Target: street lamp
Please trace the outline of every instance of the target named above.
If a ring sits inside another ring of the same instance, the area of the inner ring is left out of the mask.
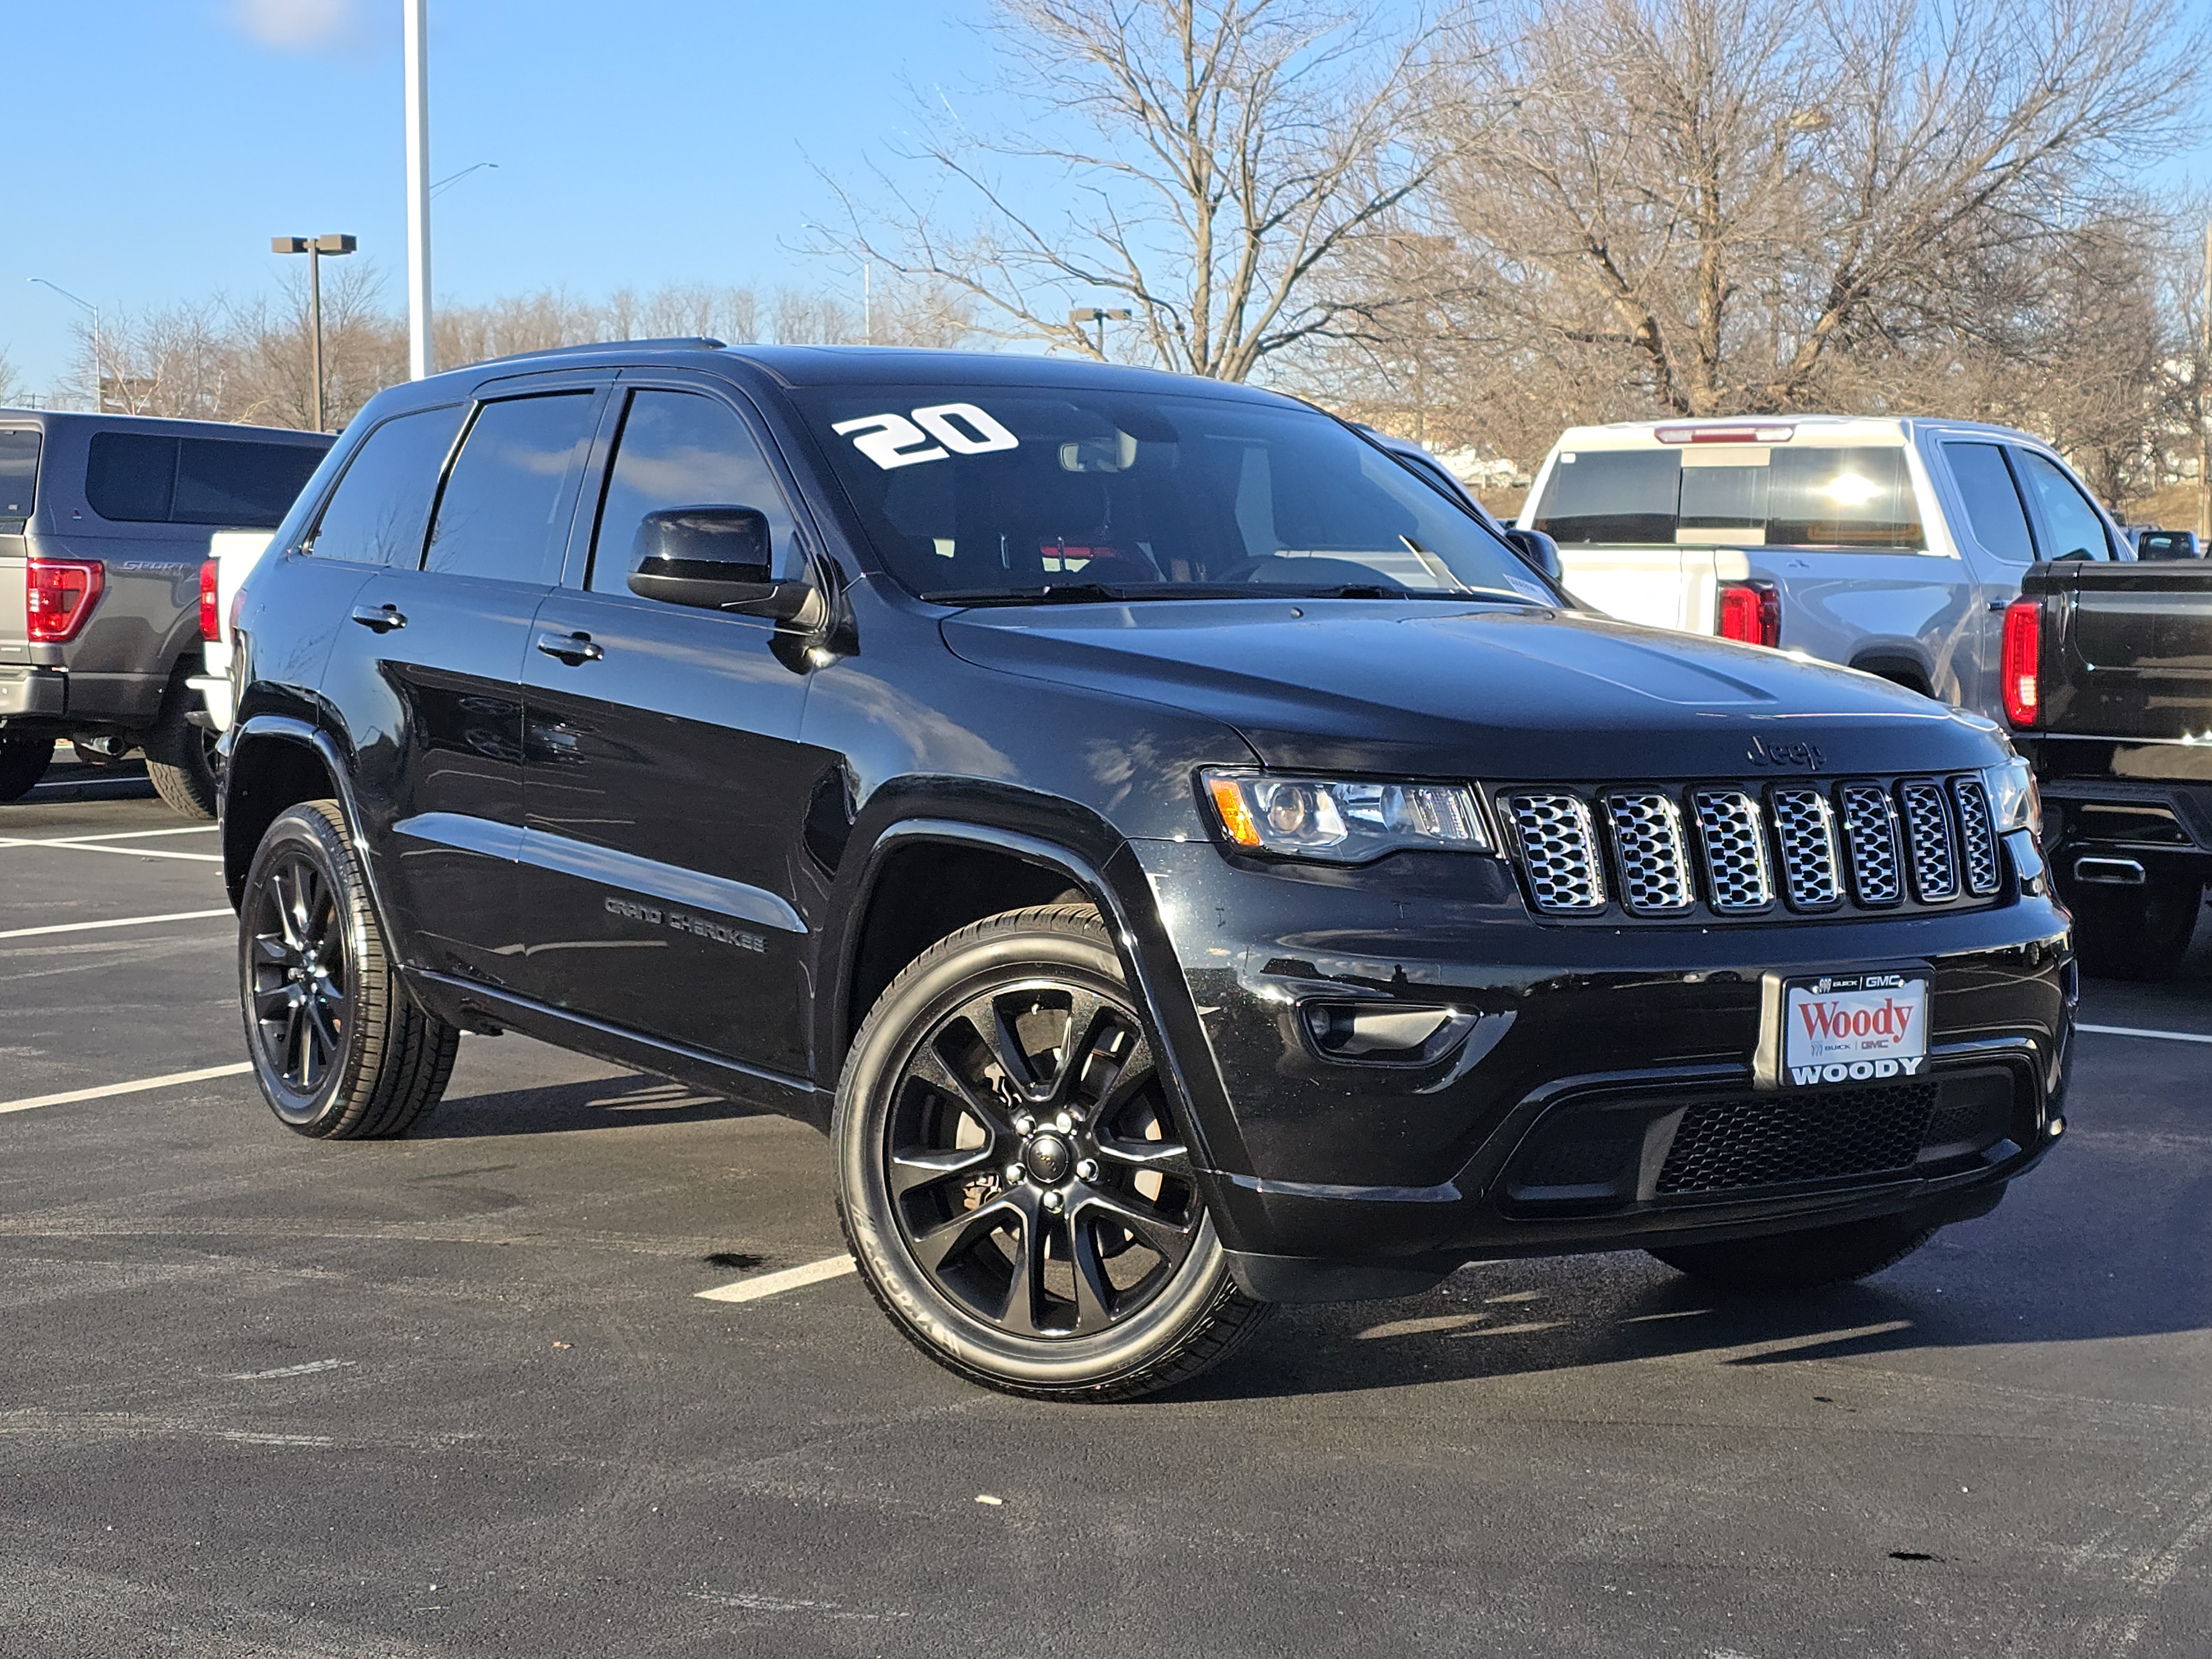
[[[1068,314],[1069,323],[1079,329],[1087,324],[1096,324],[1097,327],[1097,354],[1103,362],[1106,358],[1105,340],[1107,321],[1126,321],[1131,319],[1133,313],[1127,308],[1104,309],[1094,307],[1078,307],[1071,310]]]
[[[271,239],[271,251],[278,254],[307,254],[310,263],[311,311],[313,342],[313,427],[318,432],[325,431],[325,383],[322,319],[319,283],[319,260],[321,257],[350,255],[357,250],[357,240],[350,234],[332,234],[313,238],[276,236]]]
[[[46,279],[33,276],[27,279],[30,283],[46,287],[89,313],[91,319],[90,344],[96,413],[105,413],[104,385],[100,357],[99,310],[97,307]]]

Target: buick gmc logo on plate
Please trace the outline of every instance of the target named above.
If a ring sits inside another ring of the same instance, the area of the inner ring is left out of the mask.
[[[1754,737],[1748,746],[1747,756],[1752,764],[1760,766],[1801,768],[1809,770],[1819,769],[1823,763],[1822,752],[1817,745],[1808,742],[1780,743]]]
[[[1929,980],[1922,974],[1883,972],[1791,980],[1784,987],[1783,1075],[1791,1085],[1896,1079],[1917,1075],[1926,1059]]]

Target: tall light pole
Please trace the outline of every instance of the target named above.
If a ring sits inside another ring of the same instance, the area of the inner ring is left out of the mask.
[[[431,305],[430,198],[427,69],[427,0],[403,0],[405,96],[408,241],[408,281],[410,378],[419,380],[434,374]]]
[[[281,237],[271,238],[271,252],[280,254],[307,254],[310,261],[311,324],[313,343],[313,428],[319,433],[325,430],[324,347],[319,282],[319,258],[348,255],[356,251],[357,240],[350,234],[331,234],[315,238]]]
[[[89,338],[96,413],[105,413],[104,383],[100,358],[99,308],[95,305],[44,278],[33,276],[27,279],[30,283],[46,287],[88,312],[91,319],[91,328]]]

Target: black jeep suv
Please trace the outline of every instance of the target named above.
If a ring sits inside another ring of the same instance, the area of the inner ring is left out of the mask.
[[[684,342],[574,349],[440,375],[379,396],[315,475],[240,601],[222,828],[250,1054],[278,1118],[311,1136],[397,1135],[439,1100],[462,1031],[519,1030],[810,1120],[832,1136],[841,1219],[866,1281],[896,1325],[933,1357],[974,1380],[1035,1395],[1121,1398],[1187,1377],[1231,1350],[1271,1302],[1411,1293],[1471,1258],[1644,1248],[1685,1272],[1744,1287],[1800,1288],[1874,1272],[1951,1221],[1986,1212],[2059,1134],[2075,986],[2068,926],[2037,856],[2033,783],[1994,726],[1866,677],[1757,648],[1622,626],[1577,609],[1544,573],[1543,547],[1502,538],[1437,483],[1329,415],[1265,391],[1059,360]]]

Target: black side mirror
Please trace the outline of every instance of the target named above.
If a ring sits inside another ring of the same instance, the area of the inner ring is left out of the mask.
[[[2204,556],[2195,532],[2187,531],[2147,530],[2141,532],[2136,542],[2137,558],[2143,561],[2162,561],[2200,558]]]
[[[660,510],[643,516],[633,545],[633,568],[627,585],[637,595],[672,604],[786,618],[799,616],[814,594],[811,584],[803,580],[776,580],[773,574],[770,530],[765,515],[756,509],[738,506],[701,506]]]
[[[1556,583],[1563,581],[1563,568],[1555,540],[1547,532],[1510,526],[1505,532],[1506,538],[1523,561]]]

